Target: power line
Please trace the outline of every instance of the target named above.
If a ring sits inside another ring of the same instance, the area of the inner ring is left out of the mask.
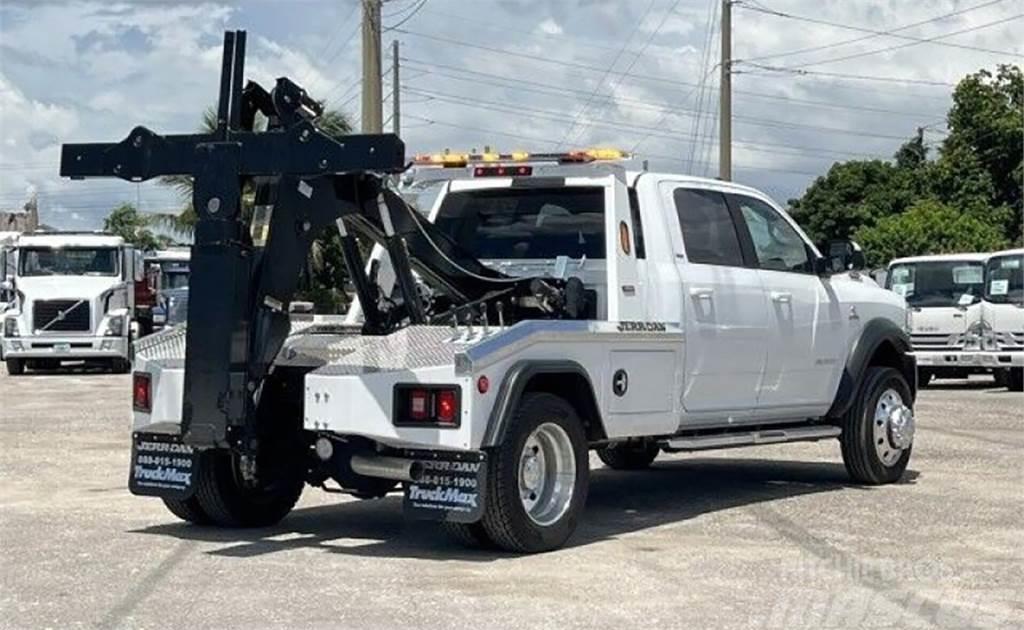
[[[615,56],[598,81],[582,107],[576,114],[567,128],[557,146],[560,146],[568,140],[580,117],[588,110],[591,103],[603,86],[605,80],[620,58],[634,35],[646,19],[654,5],[656,0],[651,0],[641,17],[633,26],[629,34],[623,41],[621,46]]]
[[[389,27],[384,28],[385,33],[403,25],[414,17],[426,4],[427,0],[420,0],[420,2],[403,18],[395,24]],[[390,20],[393,16],[386,16]]]
[[[905,137],[886,134],[793,122],[750,116],[739,115],[733,117],[738,121],[754,124],[758,126],[802,129],[871,138],[894,140],[902,139]],[[425,90],[419,87],[409,86],[407,91],[442,99],[460,99],[464,98],[479,102],[489,102],[475,97],[469,97]],[[644,109],[671,114],[679,114],[691,117],[695,115],[694,110],[680,107],[649,105],[645,104]],[[531,91],[556,97],[567,98],[564,94],[552,94],[526,88],[519,88],[523,91]],[[668,116],[664,116],[649,128],[656,130],[661,129],[660,125]],[[573,91],[568,89],[560,91]],[[493,103],[499,105],[503,103]]]
[[[796,67],[802,68],[864,57],[906,48],[924,43],[938,43],[937,40],[943,39],[1000,25],[1022,18],[1024,14],[1019,14],[984,24],[920,40],[873,50],[804,63]],[[999,53],[1001,54],[1016,55],[1020,53]]]
[[[806,99],[746,90],[733,90],[738,94],[751,98],[756,98],[783,101],[804,106],[888,114],[905,116],[920,119],[922,113],[867,106],[861,106]],[[563,85],[558,85],[505,76],[490,72],[481,72],[455,66],[425,61],[406,57],[401,57],[402,62],[450,70],[460,73],[481,77],[473,81],[486,84],[493,84],[493,80],[506,81],[510,83],[543,87],[558,91],[567,91],[581,93],[588,93],[581,90],[574,90]],[[652,104],[648,101],[625,97],[619,97],[619,101],[641,104]],[[433,74],[468,81],[467,79],[450,74],[433,70]],[[700,83],[687,83],[688,86],[699,87]],[[930,116],[938,116],[939,114],[926,114]],[[499,87],[512,87],[499,85]]]
[[[1006,0],[990,0],[983,3],[934,17],[873,34],[832,43],[777,53],[744,58],[745,61],[757,61],[781,57],[797,55],[849,45],[906,30],[929,23],[939,21],[1000,3]]]
[[[438,101],[466,107],[545,119],[555,122],[565,122],[570,118],[561,112],[532,107],[509,104],[419,90],[409,88],[412,93],[425,94]],[[656,131],[664,138],[669,137],[681,140],[692,140],[696,137],[678,130],[661,127],[656,127],[606,121],[599,121],[594,126],[633,133]],[[794,145],[756,141],[743,141],[746,145],[783,148],[798,150],[813,155],[824,155],[825,151]],[[847,152],[827,151],[831,153],[858,156],[878,157],[873,154]],[[890,139],[905,140],[903,136],[889,136]]]
[[[504,55],[508,57],[516,57],[549,64],[601,73],[605,72],[605,68],[578,62],[568,61],[511,50],[467,42],[461,40],[422,33],[406,29],[395,29],[395,31],[421,38]],[[630,78],[660,83],[688,87],[694,87],[698,84],[670,78],[638,74],[630,74]],[[943,101],[947,99],[923,94],[916,94],[901,92],[900,96]],[[812,102],[805,99],[798,99],[786,97],[795,102]],[[734,90],[735,93],[758,94],[750,91]],[[781,98],[775,95],[767,95],[773,98]],[[875,92],[883,93],[880,89]]]
[[[851,74],[843,73],[807,70],[801,67],[787,67],[766,65],[750,62],[739,62],[744,65],[770,72],[784,73],[802,76],[817,76],[849,80],[882,82],[943,87],[953,87],[956,85],[946,82],[909,78]],[[741,70],[734,72],[738,74],[745,72]]]
[[[898,31],[904,30],[908,27],[885,30],[879,30],[834,22],[817,18],[796,15],[764,7],[755,6],[742,0],[736,0],[733,5],[747,10],[797,21],[823,25],[857,32],[868,33],[874,36],[885,36],[908,41],[918,44],[926,43],[967,50],[983,52],[1001,55],[1014,55],[1019,53],[940,41],[936,40],[954,35],[959,33],[952,33],[932,38],[922,38],[898,34]],[[984,26],[962,31],[975,30]],[[993,1],[986,4],[994,4]]]

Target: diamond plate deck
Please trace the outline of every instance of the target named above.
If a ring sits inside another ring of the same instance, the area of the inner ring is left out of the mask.
[[[387,336],[362,336],[335,340],[329,344],[329,350],[333,357],[326,365],[318,369],[316,373],[320,375],[353,375],[377,372],[406,370],[454,364],[454,355],[480,339],[467,340],[461,337],[454,337],[452,329],[438,326],[411,326]]]

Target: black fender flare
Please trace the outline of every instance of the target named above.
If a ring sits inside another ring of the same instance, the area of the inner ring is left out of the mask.
[[[500,386],[495,403],[491,410],[481,446],[484,448],[496,446],[504,440],[517,406],[531,379],[539,375],[569,375],[581,377],[585,383],[590,398],[589,402],[591,418],[584,418],[585,409],[576,409],[584,421],[589,420],[597,425],[596,429],[603,434],[603,422],[592,382],[587,372],[579,363],[569,360],[523,360],[513,364],[507,372]],[[574,403],[578,401],[569,400]]]
[[[894,366],[904,374],[910,386],[912,396],[916,397],[917,390],[916,359],[911,353],[912,348],[909,336],[903,329],[889,319],[876,318],[867,322],[854,342],[842,373],[838,389],[832,405],[827,414],[830,418],[838,418],[848,411],[858,393],[869,363],[876,352],[884,343],[890,343],[896,350],[899,356],[899,365]]]

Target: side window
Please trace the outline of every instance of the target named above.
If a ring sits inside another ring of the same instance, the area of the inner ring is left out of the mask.
[[[723,194],[715,191],[679,188],[674,191],[674,201],[680,224],[688,260],[693,263],[736,266],[743,266],[743,262],[739,238],[727,204]]]
[[[748,229],[760,267],[767,270],[808,272],[812,269],[808,248],[805,242],[791,225],[778,211],[760,200],[745,196],[735,195],[731,198],[740,210]]]
[[[646,257],[644,234],[639,205],[638,194],[635,188],[629,188],[628,193],[635,246],[635,254],[637,259],[645,259]]]

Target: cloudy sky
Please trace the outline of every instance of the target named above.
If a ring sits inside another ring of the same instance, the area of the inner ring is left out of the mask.
[[[403,51],[402,132],[410,153],[450,149],[540,150],[601,145],[634,149],[655,168],[713,176],[717,169],[718,0],[384,0],[385,47],[397,38]],[[122,201],[138,202],[145,211],[167,211],[181,203],[173,193],[151,182],[138,185],[113,180],[63,181],[57,176],[60,143],[120,140],[137,123],[163,133],[194,131],[201,111],[215,101],[223,29],[248,29],[247,75],[270,88],[276,76],[289,75],[330,105],[359,119],[359,0],[251,0],[231,2],[61,2],[0,0],[0,208],[17,208],[36,191],[44,222],[66,229],[98,227],[111,207]],[[951,85],[965,74],[1001,63],[1021,63],[1024,0],[745,0],[733,9],[735,66],[734,87],[734,179],[761,188],[784,204],[836,161],[864,157],[887,157],[921,125],[930,144],[941,141]]]

